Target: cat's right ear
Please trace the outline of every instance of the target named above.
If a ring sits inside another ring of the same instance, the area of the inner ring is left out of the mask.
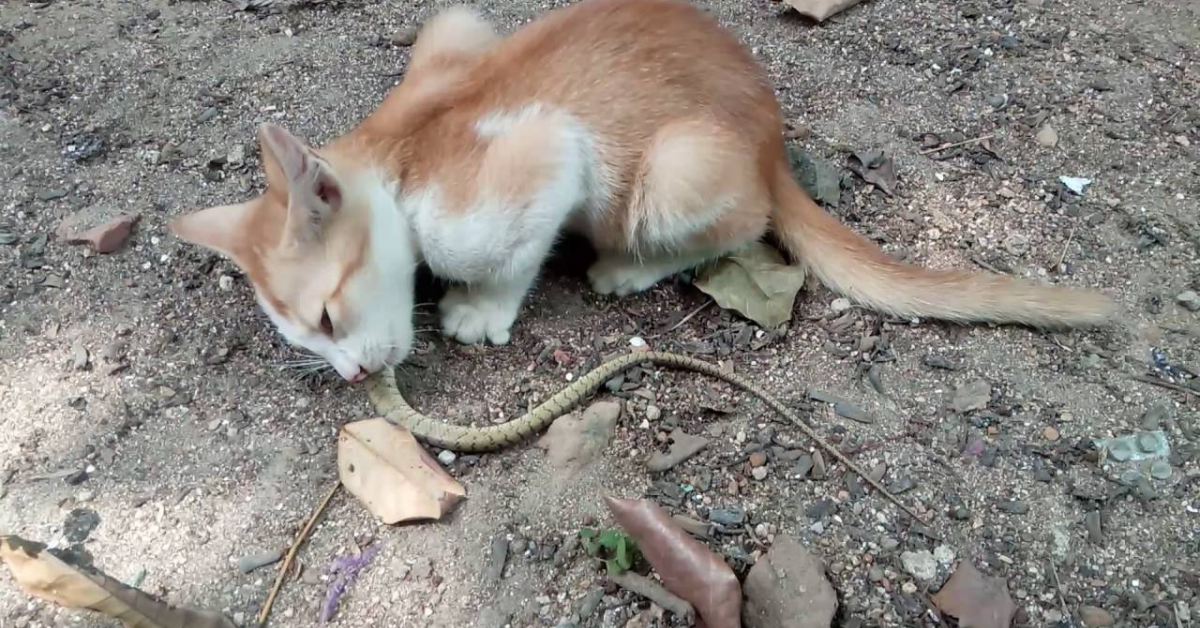
[[[244,227],[246,218],[252,210],[253,200],[246,203],[216,206],[200,210],[174,218],[168,225],[170,231],[178,237],[193,244],[201,246],[235,259],[244,247],[246,235]]]

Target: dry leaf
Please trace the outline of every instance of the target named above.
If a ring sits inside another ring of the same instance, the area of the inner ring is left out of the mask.
[[[859,3],[862,0],[785,0],[789,5],[802,14],[810,17],[819,22],[824,20],[831,16]]]
[[[740,628],[742,593],[737,577],[721,557],[690,536],[672,520],[668,514],[651,500],[628,500],[605,497],[606,502],[616,521],[634,540],[642,554],[659,575],[667,590],[692,604],[704,626],[708,628]]]
[[[65,607],[92,610],[116,619],[126,628],[235,628],[234,623],[227,617],[217,612],[172,606],[138,589],[130,587],[87,565],[73,565],[48,550],[45,545],[15,536],[2,536],[0,540],[0,556],[10,569],[15,580],[27,594],[49,600]]]
[[[850,161],[850,169],[868,183],[874,185],[889,196],[893,196],[898,182],[893,160],[882,151],[870,150],[852,155]]]
[[[439,465],[407,430],[391,424],[381,417],[343,425],[339,438],[338,459],[340,480],[349,492],[362,502],[368,510],[388,524],[414,520],[439,519],[452,510],[465,495],[465,488]]]
[[[836,207],[840,204],[841,186],[841,179],[838,169],[826,160],[813,156],[799,146],[789,145],[787,149],[789,157],[790,168],[798,184],[817,202],[832,207]]]
[[[694,283],[697,288],[714,299],[720,307],[733,310],[756,322],[763,328],[772,329],[790,320],[796,296],[803,287],[806,274],[803,266],[787,264],[778,251],[763,242],[755,242],[749,246],[705,266]]]
[[[985,576],[977,570],[970,560],[963,560],[939,592],[931,596],[931,600],[942,612],[957,618],[959,628],[1009,628],[1016,611],[1016,606],[1010,597],[1005,579]]]

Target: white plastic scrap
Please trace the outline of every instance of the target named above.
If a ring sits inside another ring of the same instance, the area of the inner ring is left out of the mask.
[[[1076,177],[1060,176],[1060,181],[1072,192],[1077,195],[1082,195],[1085,187],[1091,184],[1092,180],[1080,177]]]

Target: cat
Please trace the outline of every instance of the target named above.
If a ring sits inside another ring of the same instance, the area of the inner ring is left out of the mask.
[[[257,128],[267,189],[249,201],[199,210],[171,220],[170,230],[180,238],[230,257],[246,274],[265,313],[288,341],[320,355],[350,383],[405,360],[412,348],[414,275],[419,263],[453,284],[439,303],[443,334],[465,344],[506,344],[523,301],[557,239],[564,233],[582,234],[599,254],[586,276],[595,292],[622,296],[646,290],[661,280],[746,246],[773,230],[791,258],[834,291],[880,312],[961,322],[1015,323],[1039,328],[1101,326],[1113,315],[1114,303],[1101,293],[1033,284],[1005,276],[927,269],[898,262],[817,206],[792,177],[783,139],[783,121],[772,85],[749,49],[700,9],[683,0],[583,0],[546,14],[504,38],[479,13],[459,5],[436,14],[419,31],[404,78],[360,124],[318,149],[274,123]]]

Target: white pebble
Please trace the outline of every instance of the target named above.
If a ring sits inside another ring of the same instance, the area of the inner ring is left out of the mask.
[[[630,345],[636,348],[641,348],[647,346],[647,342],[639,336],[636,336],[630,339]]]
[[[222,274],[219,278],[218,283],[220,289],[224,291],[228,291],[232,289],[233,285],[233,279],[231,276]]]
[[[452,451],[448,450],[444,450],[439,453],[437,457],[439,461],[444,465],[449,465],[453,463],[457,458],[456,454]]]

